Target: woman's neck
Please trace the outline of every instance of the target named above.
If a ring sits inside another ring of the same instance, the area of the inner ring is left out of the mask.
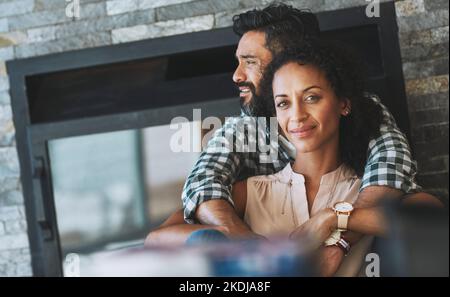
[[[304,176],[307,183],[320,183],[321,177],[326,174],[337,169],[341,164],[339,153],[339,143],[338,141],[334,143],[331,143],[311,152],[305,153],[297,153],[295,161],[292,167],[293,171],[301,174]]]

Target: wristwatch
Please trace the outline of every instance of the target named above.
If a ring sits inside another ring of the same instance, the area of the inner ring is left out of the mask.
[[[353,207],[350,203],[344,201],[342,202],[338,202],[334,205],[332,209],[333,209],[337,216],[338,222],[337,226],[339,231],[345,231],[347,230],[348,222],[349,217],[352,212],[354,208]]]

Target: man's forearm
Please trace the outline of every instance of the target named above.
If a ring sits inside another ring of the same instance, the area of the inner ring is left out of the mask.
[[[378,205],[383,199],[390,198],[400,198],[404,193],[400,190],[385,186],[370,186],[366,188],[360,193],[359,193],[358,197],[354,205],[355,208],[360,208],[373,207]]]
[[[222,227],[215,226],[195,224],[181,224],[177,225],[172,225],[156,229],[150,233],[147,237],[145,241],[145,246],[148,247],[163,245],[183,245],[192,232],[199,230],[206,229],[214,229],[223,232]]]
[[[398,190],[385,187],[369,187],[360,194],[360,196],[354,205],[355,206],[355,210],[350,217],[349,222],[349,230],[345,235],[350,244],[355,244],[362,237],[361,233],[368,234],[383,235],[387,230],[386,224],[382,209],[378,207],[382,199],[389,198],[398,199],[402,196],[402,203],[407,204],[425,204],[429,206],[439,207],[443,207],[443,205],[438,198],[426,193],[422,192],[411,194],[404,196],[402,192]]]
[[[358,198],[354,204],[354,208],[371,208],[379,205],[382,200],[388,198],[399,198],[403,195],[402,191],[392,188],[384,186],[371,186],[366,188],[359,194]],[[345,237],[351,245],[355,244],[362,238],[363,234],[352,231],[348,231],[345,233]],[[355,228],[348,228],[351,230],[355,230]],[[359,227],[355,225],[356,229]]]
[[[198,207],[196,213],[196,218],[201,224],[205,224],[217,226],[222,226],[229,237],[251,237],[255,236],[255,235],[248,226],[238,215],[232,205],[226,201],[221,199],[214,199],[201,203]]]
[[[225,200],[219,199],[212,199],[202,203],[198,206],[195,214],[196,218],[201,224],[221,225],[232,224],[241,221],[237,215],[233,207],[230,203]]]
[[[362,236],[361,234],[368,235],[382,236],[386,234],[387,230],[386,224],[386,220],[380,207],[369,207],[367,208],[361,208],[355,209],[349,219],[348,224],[348,230],[350,230],[357,235]]]

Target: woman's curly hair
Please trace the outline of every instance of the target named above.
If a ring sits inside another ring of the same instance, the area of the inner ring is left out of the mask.
[[[370,140],[379,136],[380,132],[379,128],[382,121],[382,114],[381,107],[364,92],[365,73],[363,64],[351,50],[334,42],[316,40],[303,44],[301,48],[288,49],[275,56],[271,63],[266,67],[261,83],[261,96],[254,96],[254,112],[256,116],[270,117],[276,115],[275,105],[273,97],[272,84],[275,73],[283,66],[294,61],[300,65],[313,65],[323,72],[338,99],[348,99],[351,103],[351,113],[347,116],[341,117],[339,131],[340,135],[339,145],[341,160],[348,166],[354,170],[360,178],[363,174]]]

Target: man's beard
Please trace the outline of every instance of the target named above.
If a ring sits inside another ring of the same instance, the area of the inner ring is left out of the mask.
[[[273,116],[274,113],[269,106],[268,100],[271,100],[264,97],[265,96],[255,94],[252,89],[252,92],[250,100],[245,100],[245,99],[241,97],[240,100],[240,104],[241,110],[245,115],[255,117],[268,117]]]
[[[257,116],[256,112],[258,108],[256,104],[255,105],[255,100],[257,99],[255,86],[252,83],[248,82],[240,82],[242,83],[237,83],[237,87],[247,87],[250,89],[251,95],[250,99],[247,101],[244,97],[240,97],[240,105],[241,109],[245,115],[250,116]]]
[[[240,103],[241,109],[244,114],[248,116],[256,116],[255,111],[256,108],[254,100],[255,96],[254,97],[253,93],[251,98],[247,103],[245,99],[241,97],[240,99]]]

